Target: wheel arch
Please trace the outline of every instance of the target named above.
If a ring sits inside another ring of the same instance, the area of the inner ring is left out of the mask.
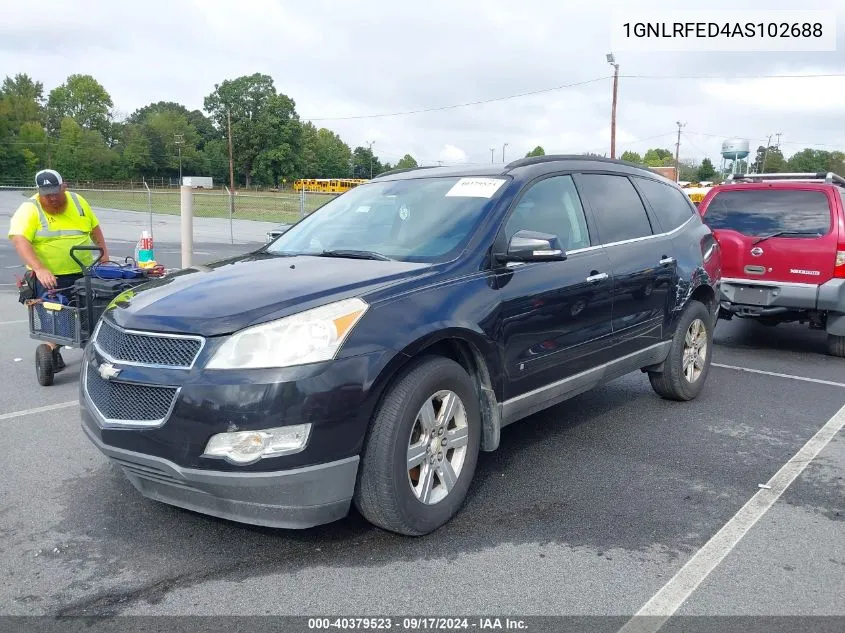
[[[406,367],[415,361],[426,356],[441,356],[455,361],[465,369],[472,379],[478,395],[482,421],[481,450],[489,452],[497,449],[500,441],[501,418],[500,389],[500,371],[494,344],[478,333],[463,327],[451,327],[428,333],[419,337],[404,347],[383,369],[373,383],[373,390],[378,394],[377,407]]]

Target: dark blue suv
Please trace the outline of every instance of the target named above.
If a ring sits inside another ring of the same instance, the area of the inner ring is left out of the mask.
[[[480,451],[495,451],[505,426],[629,372],[646,372],[657,395],[685,401],[701,393],[710,367],[720,265],[718,245],[684,192],[673,182],[639,165],[582,156],[545,156],[484,168],[427,168],[390,172],[339,196],[262,248],[241,256],[180,271],[120,296],[104,313],[84,354],[80,388],[84,430],[100,450],[120,465],[134,486],[148,498],[223,518],[266,526],[302,528],[340,519],[354,506],[373,524],[402,534],[421,535],[437,529],[460,509],[471,483]]]

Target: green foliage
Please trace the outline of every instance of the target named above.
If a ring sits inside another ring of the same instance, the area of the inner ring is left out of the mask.
[[[297,166],[297,159],[302,147],[302,129],[293,99],[283,94],[277,93],[271,76],[257,73],[249,76],[244,76],[215,85],[215,89],[204,101],[205,110],[210,113],[219,130],[224,131],[228,130],[228,116],[231,115],[231,122],[235,165],[239,173],[244,174],[246,186],[250,186],[255,175],[260,185],[276,185],[281,179],[293,176]]]
[[[414,168],[418,161],[408,153],[393,166],[378,159],[368,147],[358,146],[353,149],[334,131],[301,121],[292,98],[277,91],[270,76],[257,73],[223,81],[204,99],[204,111],[193,110],[173,101],[156,101],[137,109],[123,121],[115,120],[112,99],[107,90],[90,75],[73,74],[46,95],[44,85],[27,74],[7,75],[0,86],[0,176],[4,180],[31,183],[35,170],[50,166],[61,170],[68,180],[173,179],[178,178],[180,150],[184,175],[211,175],[218,186],[229,183],[228,116],[231,112],[235,183],[274,187],[297,178],[370,178],[393,168]],[[769,173],[780,171],[819,172],[833,171],[845,176],[845,152],[805,148],[787,159],[777,147],[760,147],[753,159],[753,168]],[[674,153],[667,148],[651,148],[643,155],[628,150],[621,155],[622,160],[654,167],[674,165]],[[721,176],[707,157],[700,162],[681,160],[680,180],[720,180]],[[545,156],[544,147],[537,146],[525,156]],[[738,161],[737,169],[745,172],[745,161]]]
[[[105,137],[109,135],[112,116],[113,103],[110,95],[100,83],[90,75],[73,74],[68,77],[65,83],[55,88],[50,92],[47,102],[47,130],[52,134],[60,130],[65,118],[73,118],[79,126],[88,130],[96,131]]]
[[[704,158],[697,170],[697,181],[712,181],[716,175],[716,171],[714,166],[709,158]]]
[[[418,167],[418,163],[410,154],[406,154],[403,158],[398,161],[395,168],[402,169],[409,169]],[[389,165],[384,166],[389,169]]]
[[[668,166],[674,166],[674,156],[670,150],[659,148],[648,149],[643,158],[643,162],[649,167]]]

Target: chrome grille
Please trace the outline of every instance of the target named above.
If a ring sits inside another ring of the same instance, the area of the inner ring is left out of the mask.
[[[85,388],[88,396],[102,417],[107,421],[116,421],[154,424],[164,421],[168,416],[178,392],[178,388],[135,384],[103,379],[92,364],[87,364],[85,378]]]
[[[112,360],[119,362],[180,368],[190,368],[203,347],[202,338],[195,337],[126,331],[103,319],[99,324],[95,339],[95,344],[100,352]]]

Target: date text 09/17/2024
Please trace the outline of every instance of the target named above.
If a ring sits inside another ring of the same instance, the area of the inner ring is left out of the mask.
[[[528,631],[528,626],[524,620],[511,618],[487,617],[468,618],[464,617],[455,618],[441,617],[405,617],[396,621],[392,618],[369,618],[340,617],[336,618],[308,618],[308,630],[331,630],[335,629],[350,630],[389,630],[412,631],[469,630],[517,630]],[[396,627],[401,623],[401,628]]]

